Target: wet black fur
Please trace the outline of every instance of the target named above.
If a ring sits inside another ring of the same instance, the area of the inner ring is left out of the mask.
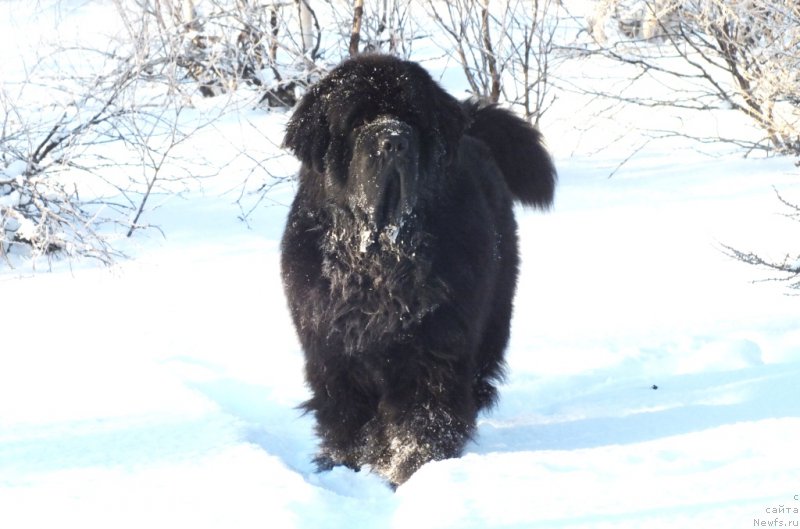
[[[282,240],[282,275],[290,309],[306,358],[306,379],[313,395],[303,406],[316,417],[320,448],[316,461],[322,470],[339,464],[358,469],[366,464],[395,484],[402,483],[425,462],[457,456],[474,431],[477,412],[496,402],[496,384],[502,377],[518,269],[517,231],[511,201],[545,208],[552,204],[556,172],[537,131],[505,109],[472,101],[460,102],[442,90],[418,64],[374,54],[346,61],[310,89],[298,104],[287,127],[284,143],[302,162],[298,188]],[[388,155],[386,138],[402,137],[402,156]]]

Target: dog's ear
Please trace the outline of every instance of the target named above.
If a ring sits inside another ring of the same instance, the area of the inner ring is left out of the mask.
[[[309,89],[297,105],[287,125],[282,146],[289,149],[303,163],[312,167],[317,173],[323,173],[325,169],[324,159],[330,140],[327,103],[327,84],[324,79]]]

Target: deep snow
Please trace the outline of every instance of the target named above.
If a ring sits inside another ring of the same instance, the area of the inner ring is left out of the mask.
[[[792,248],[794,224],[782,217],[772,186],[799,202],[798,170],[789,159],[743,159],[740,153],[696,152],[696,145],[651,143],[615,173],[616,166],[640,143],[630,138],[598,153],[586,145],[603,141],[606,131],[573,132],[585,120],[563,101],[542,123],[561,176],[555,209],[547,214],[519,210],[523,263],[509,350],[510,375],[497,410],[481,418],[478,436],[462,458],[428,464],[393,494],[376,476],[342,469],[315,475],[309,460],[315,448],[311,422],[294,408],[307,396],[302,380],[302,356],[287,314],[278,273],[278,243],[292,186],[277,188],[244,225],[233,192],[248,161],[240,156],[225,172],[148,213],[148,222],[161,226],[120,244],[133,257],[108,270],[83,262],[55,262],[52,271],[32,273],[28,264],[0,268],[0,528],[87,527],[466,528],[501,527],[532,528],[753,527],[765,523],[800,526],[800,389],[800,331],[797,300],[775,283],[751,283],[764,275],[723,255],[721,243],[779,256]],[[255,153],[276,153],[256,133],[279,139],[286,115],[241,107],[198,138],[198,151],[223,151],[226,145],[245,145]],[[444,84],[459,94],[457,76],[449,69]],[[290,172],[295,163],[284,157],[279,165]]]

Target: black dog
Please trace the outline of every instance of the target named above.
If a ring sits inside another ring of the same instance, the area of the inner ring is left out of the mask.
[[[355,469],[367,465],[396,485],[404,482],[425,462],[458,456],[473,432],[478,411],[492,405],[496,398],[495,385],[502,376],[518,268],[517,234],[511,199],[546,209],[553,201],[556,172],[537,132],[523,120],[493,105],[458,101],[444,91],[420,65],[380,54],[346,60],[305,94],[289,122],[284,143],[302,162],[298,189],[282,240],[282,274],[292,316],[306,356],[306,379],[314,395],[303,407],[315,414],[321,445],[316,461],[321,470],[342,464]]]

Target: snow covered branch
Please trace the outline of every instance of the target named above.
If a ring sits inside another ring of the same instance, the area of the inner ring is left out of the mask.
[[[599,3],[594,17],[588,20],[588,30],[597,45],[592,51],[635,67],[642,73],[637,80],[654,80],[675,86],[671,97],[643,95],[604,94],[609,97],[650,106],[664,105],[701,110],[715,108],[732,109],[743,114],[765,133],[763,139],[751,143],[751,148],[759,147],[783,154],[800,155],[800,22],[800,4],[791,0],[770,1],[766,0],[606,0]]]
[[[768,259],[754,252],[750,252],[742,251],[727,245],[723,245],[724,252],[730,257],[747,264],[771,271],[779,275],[765,280],[772,281],[787,282],[790,289],[800,291],[800,254],[793,255],[788,253],[780,260],[774,260]],[[800,223],[800,205],[795,204],[787,200],[776,190],[776,194],[779,200],[790,211],[784,215],[790,219]]]
[[[49,58],[53,63],[44,74],[33,74],[14,83],[15,93],[0,89],[0,107],[4,116],[0,141],[0,255],[7,260],[10,254],[21,254],[34,258],[58,254],[95,258],[108,265],[121,255],[110,243],[111,227],[122,226],[129,236],[142,225],[140,219],[156,192],[176,193],[184,180],[195,180],[203,175],[182,168],[189,161],[174,152],[180,143],[209,121],[198,121],[187,131],[177,125],[184,102],[168,95],[142,77],[148,66],[137,53],[126,54],[124,45],[113,51],[77,50],[83,58],[80,71],[58,69],[60,64],[69,63],[68,56],[76,50],[62,47],[50,51]]]
[[[6,258],[11,251],[27,249],[33,257],[53,254],[58,252],[95,258],[107,264],[113,260],[114,253],[105,239],[97,234],[96,227],[99,222],[99,209],[80,197],[75,181],[63,176],[70,169],[91,165],[89,172],[97,168],[90,161],[93,147],[118,139],[119,123],[137,111],[135,107],[127,105],[126,94],[134,77],[129,69],[115,67],[109,73],[95,76],[87,82],[76,77],[50,88],[66,93],[67,98],[46,104],[36,112],[22,111],[17,100],[4,91],[0,92],[0,98],[6,114],[0,146],[0,253]],[[34,83],[29,78],[21,87],[22,92]]]
[[[233,92],[241,83],[265,88],[264,100],[271,105],[291,106],[297,101],[293,92],[298,79],[305,81],[309,72],[314,71],[321,44],[321,30],[317,16],[308,0],[265,1],[247,0],[115,0],[117,11],[125,23],[130,41],[137,43],[140,59],[149,64],[145,74],[168,83],[176,93],[190,94],[195,89],[205,97]]]
[[[460,0],[453,2],[438,2],[427,0],[426,7],[432,18],[448,37],[454,54],[461,65],[472,93],[494,102],[504,99],[512,104],[521,106],[526,118],[536,123],[554,100],[549,94],[551,62],[556,60],[554,39],[559,20],[558,11],[561,3],[555,0],[536,0],[532,1],[514,0],[497,1],[485,0],[480,1]]]

